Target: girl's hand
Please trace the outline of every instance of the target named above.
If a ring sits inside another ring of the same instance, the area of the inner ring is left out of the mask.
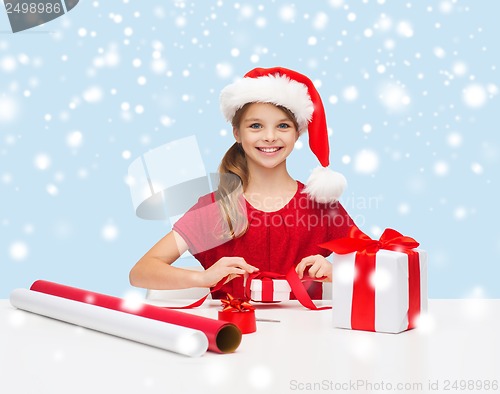
[[[227,276],[228,278],[225,283],[226,283],[238,276],[252,273],[258,271],[258,268],[246,263],[244,259],[240,257],[224,257],[220,259],[213,265],[204,271],[200,272],[201,276],[201,287],[213,287],[222,279]]]
[[[296,271],[300,279],[302,279],[304,275],[305,270],[309,267],[308,271],[308,275],[313,278],[320,278],[325,277],[320,281],[325,282],[332,282],[332,266],[330,262],[325,259],[322,255],[313,255],[303,258],[301,261],[296,267]]]

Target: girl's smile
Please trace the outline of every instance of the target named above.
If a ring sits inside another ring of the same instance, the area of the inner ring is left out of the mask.
[[[259,147],[255,148],[257,149],[261,152],[267,155],[271,155],[277,152],[283,148],[284,147]]]

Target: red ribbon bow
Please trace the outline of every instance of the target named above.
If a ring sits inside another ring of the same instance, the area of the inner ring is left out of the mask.
[[[227,299],[221,299],[221,302],[223,306],[222,312],[229,311],[235,311],[243,312],[250,311],[255,309],[250,303],[244,300],[239,298],[235,298],[231,295],[227,293]]]
[[[385,229],[378,241],[374,240],[360,230],[355,225],[351,229],[348,237],[330,241],[320,245],[320,246],[332,251],[337,254],[346,254],[354,252],[365,252],[371,254],[375,254],[381,249],[404,252],[411,250],[419,246],[419,243],[413,238],[405,236],[393,229]]]
[[[379,240],[374,240],[354,226],[351,229],[348,237],[334,240],[319,245],[338,254],[346,254],[356,252],[355,265],[356,277],[354,281],[351,318],[351,327],[357,329],[375,331],[375,290],[370,282],[370,277],[376,266],[376,254],[380,249],[402,252],[408,255],[409,284],[409,292],[408,329],[415,327],[416,318],[420,312],[420,268],[418,252],[412,250],[420,245],[414,238],[405,236],[393,229],[385,229]]]

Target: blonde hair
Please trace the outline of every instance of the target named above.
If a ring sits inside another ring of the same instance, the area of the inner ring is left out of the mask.
[[[220,177],[217,193],[217,201],[223,217],[225,219],[228,231],[223,236],[231,239],[240,237],[245,234],[248,228],[248,219],[246,213],[246,206],[243,194],[247,187],[250,177],[245,153],[242,147],[241,143],[235,142],[228,150],[223,157],[218,169]],[[252,103],[248,103],[237,110],[231,122],[234,129],[239,129],[242,119]],[[298,124],[292,112],[288,109],[278,105],[274,105],[278,108],[283,111],[289,120],[293,122],[294,126],[298,131]]]

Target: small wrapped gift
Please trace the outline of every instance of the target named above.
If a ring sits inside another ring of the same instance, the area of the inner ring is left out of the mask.
[[[240,329],[242,334],[252,333],[256,331],[256,321],[254,307],[244,300],[232,297],[230,294],[227,294],[227,299],[221,299],[223,309],[218,312],[218,319],[220,320],[229,322],[235,324]]]
[[[251,300],[258,302],[273,302],[286,301],[290,299],[291,287],[286,279],[281,279],[264,278],[260,279],[252,279],[250,286],[250,296]]]
[[[293,293],[296,299],[305,307],[312,310],[318,310],[331,309],[331,306],[325,306],[317,307],[311,299],[305,287],[303,282],[308,282],[316,278],[307,278],[299,279],[294,267],[291,267],[286,274],[281,274],[270,272],[259,271],[251,274],[247,277],[244,286],[244,294],[245,300],[250,301],[268,303],[286,301],[290,299],[290,294]]]
[[[419,314],[427,310],[427,255],[425,251],[414,249],[420,245],[414,239],[407,237],[392,229],[386,229],[379,240],[373,240],[356,228],[353,228],[349,237],[331,241],[320,245],[334,252],[332,289],[333,323],[335,327],[390,333],[398,333],[415,327]]]

